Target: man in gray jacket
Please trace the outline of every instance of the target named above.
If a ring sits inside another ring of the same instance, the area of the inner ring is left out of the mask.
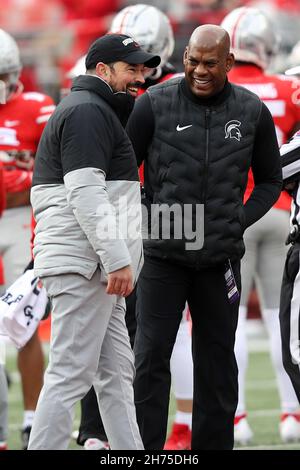
[[[74,404],[94,385],[111,449],[143,449],[136,421],[132,385],[134,372],[133,357],[124,320],[125,298],[131,292],[141,267],[143,258],[140,228],[140,191],[138,175],[133,149],[123,127],[132,108],[139,87],[144,81],[144,66],[151,68],[159,65],[160,57],[144,52],[129,35],[110,34],[100,38],[91,45],[86,58],[87,73],[74,81],[70,95],[60,103],[48,124],[42,137],[37,153],[31,200],[37,225],[34,250],[36,274],[41,278],[52,300],[52,332],[49,363],[30,438],[29,449],[66,449],[71,433]]]

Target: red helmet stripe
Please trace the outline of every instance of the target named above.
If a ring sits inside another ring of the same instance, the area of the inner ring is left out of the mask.
[[[242,10],[233,28],[232,34],[231,36],[232,48],[236,48],[238,47],[237,40],[236,31],[239,25],[239,24],[243,17],[244,16],[247,14],[247,10]]]
[[[130,10],[128,9],[123,16],[120,26],[119,32],[122,33],[124,33],[124,29],[126,26],[126,19],[128,15],[129,13],[130,15]]]

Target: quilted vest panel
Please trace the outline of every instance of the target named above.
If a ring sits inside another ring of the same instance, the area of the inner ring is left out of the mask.
[[[216,106],[205,106],[192,102],[182,91],[179,78],[163,83],[148,90],[155,118],[155,127],[153,141],[145,161],[145,186],[146,198],[154,204],[181,205],[184,211],[187,203],[191,209],[193,230],[204,232],[204,244],[199,248],[195,243],[195,249],[187,249],[186,237],[165,239],[161,235],[158,239],[148,238],[145,243],[145,249],[148,254],[198,269],[220,263],[229,258],[233,259],[240,258],[244,252],[243,235],[245,218],[243,204],[243,196],[247,181],[247,177],[251,161],[255,133],[261,110],[261,103],[257,96],[245,89],[232,84],[229,96],[223,103]],[[204,215],[201,227],[196,217],[196,206],[203,203]]]

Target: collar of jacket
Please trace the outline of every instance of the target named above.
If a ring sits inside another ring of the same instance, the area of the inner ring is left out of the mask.
[[[223,89],[217,94],[208,98],[199,98],[192,93],[184,77],[180,83],[180,87],[184,95],[190,100],[199,105],[209,107],[218,106],[224,103],[229,96],[231,91],[232,87],[227,78]]]
[[[73,80],[73,83],[71,88],[71,92],[86,90],[98,94],[102,98],[112,107],[119,118],[123,126],[125,126],[127,122],[129,116],[133,108],[134,102],[134,98],[129,94],[120,92],[114,93],[110,86],[103,80],[98,77],[90,75],[80,75]]]

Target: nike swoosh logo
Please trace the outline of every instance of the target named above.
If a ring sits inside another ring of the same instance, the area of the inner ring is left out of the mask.
[[[192,127],[192,125],[183,126],[182,128],[179,124],[178,124],[176,128],[176,130],[180,132],[181,131],[182,131],[190,127]]]
[[[13,127],[17,126],[20,122],[19,120],[12,121],[8,120],[5,120],[4,125],[7,127]]]

